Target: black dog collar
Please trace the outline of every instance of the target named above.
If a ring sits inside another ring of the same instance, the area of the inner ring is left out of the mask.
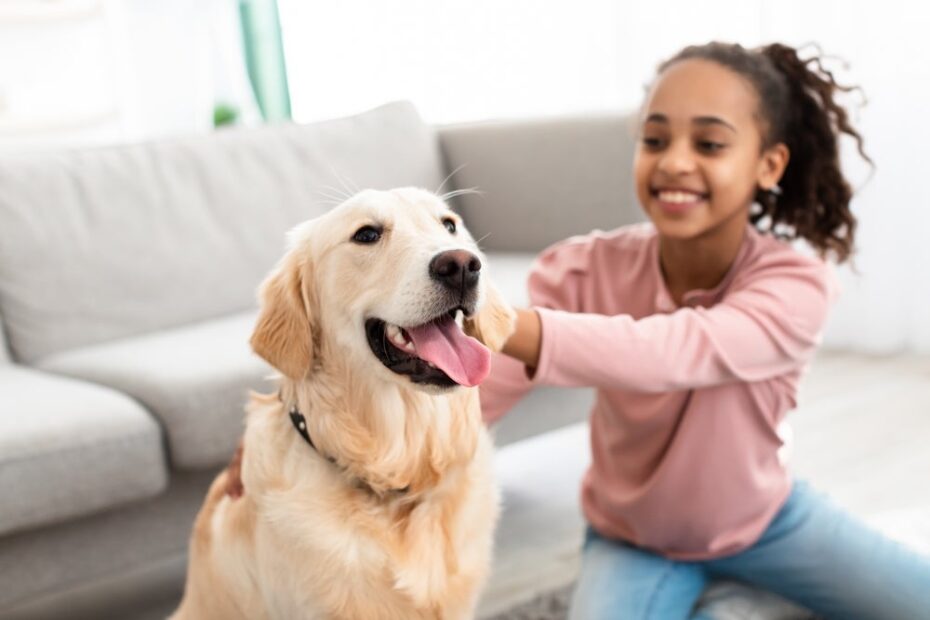
[[[314,444],[309,434],[305,417],[298,409],[296,404],[289,409],[289,416],[295,429],[308,444],[311,448],[326,459],[330,463],[341,469],[345,470],[333,457],[324,455]],[[374,490],[368,482],[361,478],[355,477],[356,486],[376,496],[382,495]],[[388,492],[394,494],[406,494],[409,490],[409,486],[398,489],[389,489]],[[283,401],[279,393],[279,400]]]

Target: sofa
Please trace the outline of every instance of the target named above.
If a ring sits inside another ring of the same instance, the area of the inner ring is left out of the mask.
[[[325,211],[357,189],[417,186],[445,191],[476,189],[451,199],[488,255],[490,275],[511,304],[526,305],[525,277],[534,254],[559,238],[640,220],[631,185],[632,135],[629,116],[619,114],[437,126],[425,125],[411,104],[399,101],[347,118],[305,125],[281,124],[143,144],[0,155],[0,498],[0,618],[136,617],[133,612],[181,593],[189,532],[209,482],[228,461],[243,430],[243,407],[249,390],[270,390],[271,369],[249,350],[248,340],[257,311],[255,292],[260,281],[284,251],[286,230]],[[576,571],[583,524],[577,501],[578,484],[587,461],[585,418],[593,398],[591,390],[539,388],[493,429],[498,449],[495,467],[505,495],[493,572],[479,613],[488,618],[534,595],[566,586]]]

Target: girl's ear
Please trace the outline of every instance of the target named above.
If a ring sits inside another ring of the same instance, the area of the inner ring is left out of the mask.
[[[486,299],[480,310],[474,315],[464,321],[464,330],[466,334],[477,339],[494,352],[500,351],[504,344],[513,332],[514,328],[516,315],[512,308],[506,303],[493,285],[487,282],[485,290]]]
[[[790,152],[787,146],[783,143],[777,143],[763,152],[760,163],[759,172],[757,176],[757,183],[758,187],[764,190],[770,190],[776,186],[781,178],[787,166],[790,159]]]
[[[304,272],[296,250],[292,250],[263,282],[259,293],[261,309],[250,343],[255,352],[288,378],[300,380],[309,374],[313,361],[313,339],[314,333],[313,318],[303,293],[304,281]]]

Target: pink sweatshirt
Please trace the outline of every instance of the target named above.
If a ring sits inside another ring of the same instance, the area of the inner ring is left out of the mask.
[[[597,387],[597,397],[589,420],[593,461],[582,482],[582,504],[586,518],[598,532],[679,559],[704,559],[733,554],[756,542],[790,492],[791,478],[777,451],[783,444],[776,427],[794,404],[799,378],[813,355],[836,287],[824,262],[803,256],[786,244],[749,227],[731,270],[714,290],[690,290],[678,308],[668,293],[659,267],[657,234],[650,223],[568,239],[548,248],[537,259],[529,279],[530,300],[539,309],[542,325],[541,351],[537,373],[529,380],[521,363],[499,354],[493,357],[491,374],[479,390],[486,420],[495,421],[535,384]]]

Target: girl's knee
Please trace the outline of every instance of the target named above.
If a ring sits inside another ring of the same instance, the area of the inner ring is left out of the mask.
[[[611,618],[637,619],[656,618],[687,618],[707,583],[703,568],[698,565],[674,561],[619,542],[607,540],[594,533],[588,536],[585,543],[578,583],[572,598],[569,616],[572,620],[601,620]]]

